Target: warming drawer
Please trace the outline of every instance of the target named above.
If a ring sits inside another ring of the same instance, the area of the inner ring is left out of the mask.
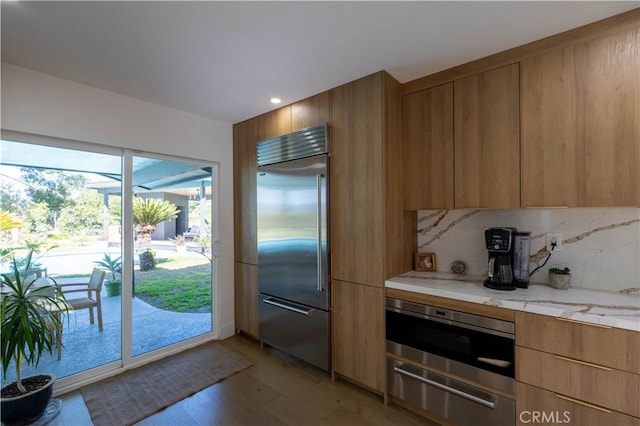
[[[404,401],[449,420],[458,425],[480,426],[515,425],[515,401],[486,391],[456,380],[389,357],[387,361],[387,381],[389,394]]]

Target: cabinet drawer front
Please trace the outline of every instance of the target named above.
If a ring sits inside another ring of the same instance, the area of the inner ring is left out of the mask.
[[[520,347],[516,347],[516,380],[536,386],[571,397],[638,417],[640,417],[640,375],[609,368],[565,357]]]
[[[552,317],[522,312],[516,312],[516,344],[522,346],[577,359],[621,370],[640,374],[640,333],[634,331],[581,323],[562,318]]]
[[[585,426],[600,426],[605,425],[628,426],[640,426],[640,419],[577,400],[573,401],[565,396],[522,383],[516,382],[516,409],[518,425],[545,424],[569,424]]]

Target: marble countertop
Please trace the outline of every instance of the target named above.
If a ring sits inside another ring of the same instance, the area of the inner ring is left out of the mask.
[[[580,321],[636,331],[640,331],[640,294],[636,291],[625,293],[583,289],[570,287],[566,290],[557,290],[548,285],[531,283],[527,289],[517,289],[513,291],[503,291],[490,289],[483,286],[484,277],[441,273],[411,271],[389,279],[385,283],[386,288],[391,288],[475,303],[484,304],[551,316],[568,318]]]

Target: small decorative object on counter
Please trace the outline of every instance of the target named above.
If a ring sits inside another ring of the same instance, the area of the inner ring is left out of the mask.
[[[451,265],[451,271],[457,274],[464,274],[466,271],[466,264],[459,260],[455,260]]]
[[[436,271],[436,257],[435,253],[416,253],[414,259],[414,266],[415,270],[420,271]]]
[[[561,268],[554,267],[549,270],[549,282],[552,288],[558,289],[565,290],[569,288],[571,275],[569,267]]]

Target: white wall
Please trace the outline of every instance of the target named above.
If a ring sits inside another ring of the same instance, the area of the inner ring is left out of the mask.
[[[224,338],[234,333],[233,273],[233,183],[232,160],[232,124],[226,123],[165,107],[23,68],[2,62],[1,75],[1,129],[49,136],[168,155],[174,155],[189,159],[217,162],[220,166],[220,275],[220,337]]]

